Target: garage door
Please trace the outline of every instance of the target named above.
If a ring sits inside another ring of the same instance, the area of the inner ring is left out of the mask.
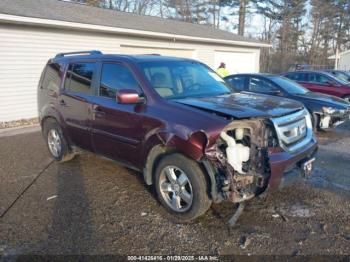
[[[182,57],[187,58],[192,58],[193,56],[193,50],[185,49],[181,49],[161,48],[156,48],[150,47],[144,46],[146,47],[138,46],[131,46],[121,45],[121,52],[124,54],[158,54],[166,56]]]
[[[218,68],[221,62],[224,62],[230,74],[241,73],[253,73],[257,72],[256,64],[258,63],[255,53],[251,52],[231,52],[219,51],[215,51],[215,69]]]

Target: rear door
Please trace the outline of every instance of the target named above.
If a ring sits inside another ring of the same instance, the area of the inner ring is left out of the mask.
[[[98,94],[95,99],[92,110],[93,114],[91,123],[92,133],[92,138],[94,150],[98,153],[133,166],[137,165],[141,149],[141,141],[146,131],[144,128],[144,118],[143,114],[146,109],[146,104],[121,104],[116,101],[116,94],[118,90],[125,89],[133,89],[141,94],[142,90],[135,76],[130,68],[125,64],[121,62],[106,62],[99,63],[99,79],[98,83],[99,89]]]
[[[95,94],[94,83],[96,76],[96,63],[87,61],[82,62],[78,61],[69,64],[67,71],[63,90],[59,98],[59,106],[62,113],[71,142],[75,145],[90,151],[92,150],[91,135],[89,126],[91,117],[91,105]]]

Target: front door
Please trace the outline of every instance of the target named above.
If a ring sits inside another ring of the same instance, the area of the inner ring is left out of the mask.
[[[99,65],[100,79],[98,96],[95,98],[92,110],[93,114],[91,124],[93,145],[95,152],[105,155],[112,158],[134,166],[138,164],[141,148],[141,142],[146,132],[144,122],[144,113],[146,110],[146,104],[121,104],[116,101],[116,94],[118,90],[125,89],[132,89],[137,90],[141,95],[142,91],[139,84],[131,70],[127,65],[120,63],[103,62]]]

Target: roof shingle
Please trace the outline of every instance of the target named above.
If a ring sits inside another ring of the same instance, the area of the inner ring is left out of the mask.
[[[216,29],[207,25],[201,25],[157,17],[140,15],[95,7],[55,0],[0,0],[0,13],[4,14],[45,19],[96,25],[147,31],[202,38],[246,42],[260,44],[264,45],[265,43],[249,38],[241,36],[225,31]]]

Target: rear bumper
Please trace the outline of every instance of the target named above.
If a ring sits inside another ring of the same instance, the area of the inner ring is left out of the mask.
[[[301,166],[304,162],[314,157],[317,151],[318,146],[316,140],[313,138],[311,142],[308,144],[301,150],[293,154],[285,151],[275,151],[272,149],[269,150],[269,157],[270,167],[271,173],[268,186],[268,190],[276,190],[284,186],[293,180],[297,179],[302,177],[302,173]]]

